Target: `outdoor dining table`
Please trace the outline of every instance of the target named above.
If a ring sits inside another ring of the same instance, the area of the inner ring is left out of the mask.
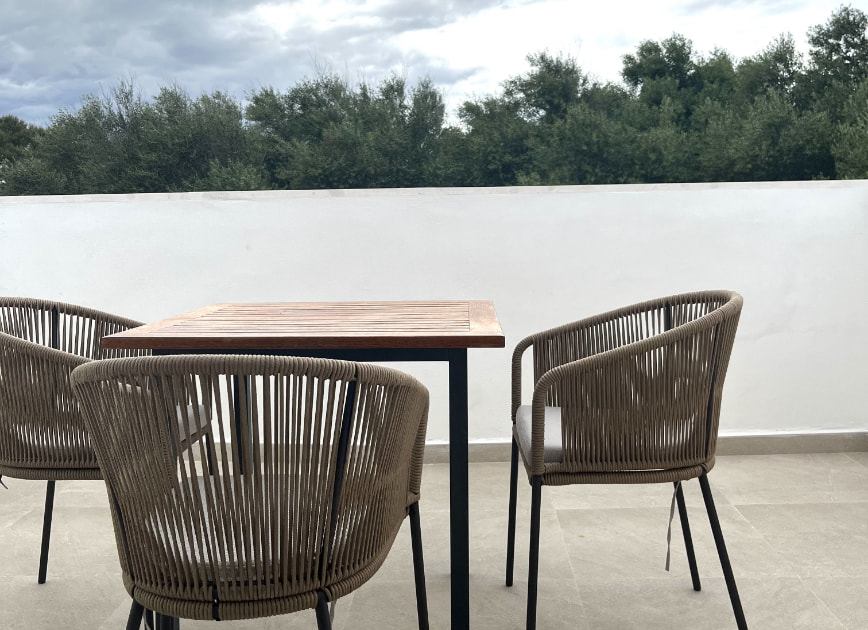
[[[321,357],[365,362],[410,361],[439,361],[448,362],[449,416],[451,610],[451,629],[464,630],[469,628],[468,401],[467,348],[504,348],[505,340],[492,301],[447,301],[280,303],[234,303],[216,304],[123,332],[103,337],[102,347],[114,349],[150,349],[154,355],[175,354],[243,353]]]

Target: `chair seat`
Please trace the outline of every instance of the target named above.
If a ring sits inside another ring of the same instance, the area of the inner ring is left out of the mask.
[[[563,461],[563,448],[561,422],[561,408],[545,406],[544,463],[559,463]],[[532,438],[532,408],[529,404],[518,407],[516,415],[516,432],[520,448],[526,460],[530,461]]]
[[[182,408],[177,405],[177,412],[178,434],[180,438],[182,448],[187,448],[191,442],[194,442],[202,438],[205,434],[210,433],[210,416],[203,405],[198,405],[188,404],[186,411],[188,420],[184,420]],[[191,435],[188,435],[187,429],[188,423],[193,430]],[[196,407],[198,407],[198,423],[197,420],[197,411]]]

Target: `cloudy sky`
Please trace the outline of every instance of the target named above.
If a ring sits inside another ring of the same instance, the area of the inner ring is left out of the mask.
[[[458,0],[297,0],[261,2],[250,0],[0,0],[0,115],[12,113],[32,123],[45,124],[60,108],[77,108],[83,95],[105,91],[122,79],[132,79],[146,98],[162,85],[178,84],[194,95],[218,89],[240,98],[266,85],[282,91],[299,80],[324,70],[337,72],[352,81],[360,79],[376,82],[392,71],[406,76],[412,82],[427,74],[442,91],[450,111],[467,98],[495,93],[504,79],[527,71],[526,54],[544,50],[572,55],[590,76],[618,82],[622,56],[646,39],[660,40],[677,31],[692,40],[701,54],[722,47],[738,58],[757,53],[781,33],[791,32],[801,50],[806,53],[805,33],[810,26],[825,23],[842,0]]]

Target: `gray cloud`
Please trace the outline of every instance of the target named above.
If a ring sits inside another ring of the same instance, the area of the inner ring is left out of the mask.
[[[807,0],[690,0],[680,5],[682,14],[691,15],[701,13],[714,8],[736,8],[755,7],[760,8],[763,13],[770,15],[780,14],[800,9],[808,4]]]
[[[401,68],[411,80],[428,73],[441,89],[483,70],[469,63],[466,67],[449,67],[441,58],[418,51],[404,53],[393,39],[404,32],[442,27],[489,8],[537,0],[468,0],[461,2],[438,0],[389,0],[348,3],[346,15],[331,23],[297,20],[283,31],[274,30],[251,18],[251,11],[263,3],[252,0],[167,0],[133,1],[93,0],[87,2],[11,0],[0,22],[0,115],[11,113],[31,122],[44,124],[61,109],[78,107],[84,94],[99,94],[123,79],[131,78],[146,98],[154,94],[159,86],[177,83],[194,95],[220,89],[240,98],[266,84],[282,90],[325,66],[355,79],[378,80],[394,68]],[[301,6],[299,0],[276,3],[290,8]]]

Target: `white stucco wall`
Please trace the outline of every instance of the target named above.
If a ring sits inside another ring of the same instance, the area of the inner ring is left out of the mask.
[[[0,198],[0,294],[42,297],[82,304],[151,322],[214,302],[441,299],[493,299],[507,338],[506,350],[469,350],[471,441],[480,442],[509,439],[509,365],[512,346],[525,334],[637,301],[678,292],[710,288],[731,288],[743,293],[745,304],[725,391],[721,422],[723,434],[859,430],[868,429],[868,360],[868,181],[843,182],[478,189],[161,194],[154,195]],[[401,365],[425,381],[432,392],[430,441],[446,440],[446,366]]]

